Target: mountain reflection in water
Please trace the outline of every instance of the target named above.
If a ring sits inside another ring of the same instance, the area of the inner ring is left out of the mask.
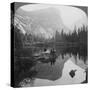
[[[77,84],[82,82],[86,79],[86,75],[85,71],[87,68],[87,60],[83,60],[86,58],[81,57],[77,54],[78,55],[68,54],[62,55],[60,54],[56,59],[56,63],[55,61],[54,65],[52,65],[49,63],[36,62],[38,63],[34,65],[31,69],[32,71],[36,71],[37,72],[35,76],[31,78],[29,77],[24,78],[20,83],[19,85],[22,86],[26,87],[29,86],[41,86],[50,85],[54,85],[69,84]],[[75,75],[73,78],[71,77],[69,73],[70,73],[71,70],[76,70]]]

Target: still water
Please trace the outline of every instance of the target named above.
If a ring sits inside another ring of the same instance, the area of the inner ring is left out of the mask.
[[[30,69],[30,73],[31,71],[35,71],[37,72],[34,76],[30,77],[26,77],[18,84],[22,87],[25,86],[23,87],[32,86],[44,86],[55,85],[70,84],[77,84],[81,83],[86,80],[86,74],[85,70],[86,70],[88,65],[87,64],[87,60],[83,60],[85,59],[81,57],[79,57],[78,53],[77,55],[69,54],[64,54],[66,55],[61,56],[63,55],[59,55],[56,59],[55,63],[52,66],[50,62],[46,63],[44,61],[44,63],[39,61],[31,68]],[[72,70],[75,71],[73,77],[71,77],[70,73]]]

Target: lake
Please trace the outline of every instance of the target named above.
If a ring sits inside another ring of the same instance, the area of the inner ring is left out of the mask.
[[[61,54],[57,57],[55,62],[53,63],[55,64],[51,64],[51,62],[49,62],[47,63],[38,61],[38,62],[28,69],[25,74],[23,74],[24,77],[22,79],[19,84],[19,86],[23,87],[32,86],[30,87],[35,86],[44,86],[57,85],[72,84],[79,84],[86,80],[86,72],[85,72],[88,67],[87,62],[87,58],[84,58],[77,53],[77,55],[66,53],[68,54],[63,54],[63,55]]]

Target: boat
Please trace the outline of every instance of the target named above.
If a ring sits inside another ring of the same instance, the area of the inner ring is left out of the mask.
[[[53,62],[56,58],[56,53],[52,54],[53,53],[50,53],[49,49],[48,51],[36,53],[33,55],[34,59],[38,61],[44,62],[48,63],[46,62],[51,62],[53,59]]]

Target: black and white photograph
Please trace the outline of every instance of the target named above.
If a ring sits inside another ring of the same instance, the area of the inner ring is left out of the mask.
[[[53,4],[33,3],[32,3],[13,2],[15,3],[11,3],[11,54],[11,86],[14,87],[32,87],[45,86],[66,85],[79,84],[83,84],[88,83],[88,7],[86,6],[82,6]]]

